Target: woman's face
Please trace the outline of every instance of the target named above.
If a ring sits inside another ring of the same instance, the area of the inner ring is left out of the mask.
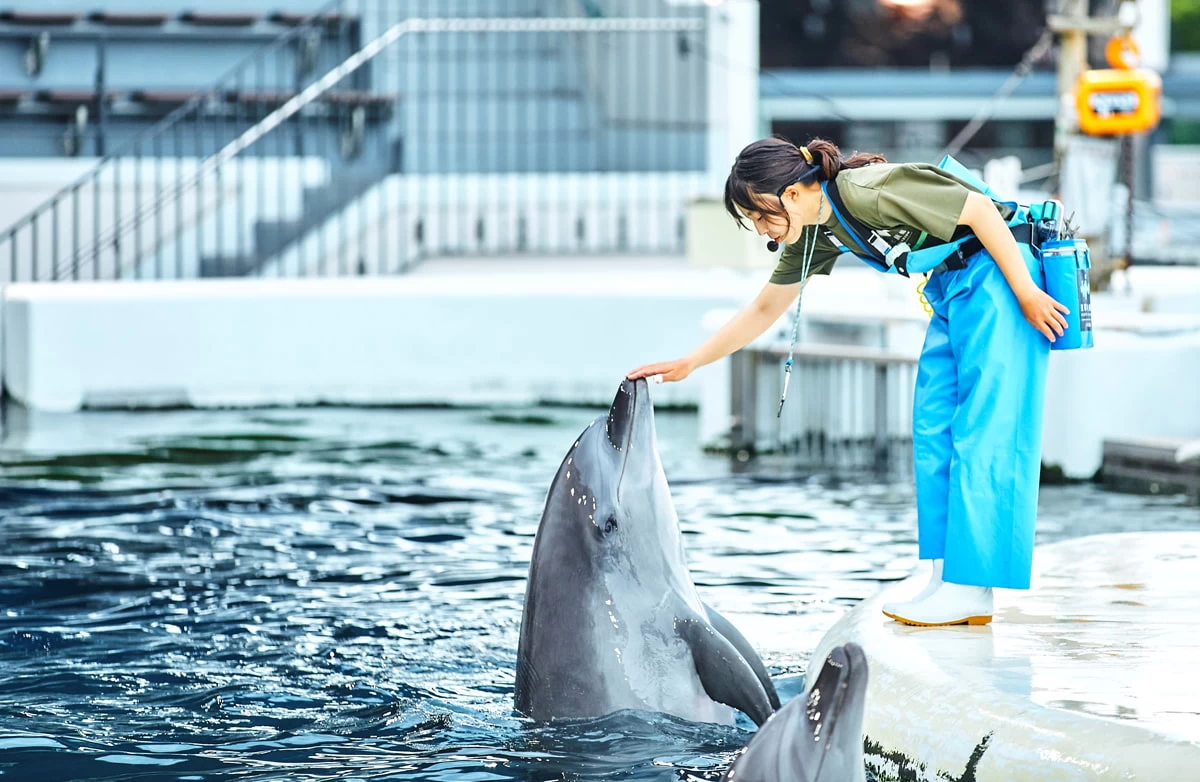
[[[743,210],[744,215],[753,225],[757,233],[782,243],[790,244],[800,240],[805,226],[818,223],[818,208],[823,197],[818,184],[794,185],[788,187],[779,199],[773,195],[754,194],[754,201],[764,207],[760,210]],[[831,212],[824,208],[820,215],[821,222],[826,222]],[[779,213],[780,201],[787,214]]]

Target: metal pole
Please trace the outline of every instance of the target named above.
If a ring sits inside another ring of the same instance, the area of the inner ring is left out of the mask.
[[[31,231],[31,274],[30,279],[35,282],[38,281],[38,271],[39,267],[38,260],[38,223],[40,215],[36,211],[32,214],[30,223]]]
[[[141,275],[142,241],[141,179],[142,158],[141,151],[141,141],[135,145],[134,164],[135,168],[134,177],[134,227],[135,237],[133,258],[134,268],[134,277],[140,279]]]
[[[1058,170],[1062,172],[1062,165],[1069,139],[1078,129],[1078,119],[1074,103],[1075,86],[1082,72],[1087,66],[1087,39],[1082,23],[1088,14],[1088,0],[1060,0],[1060,10],[1065,25],[1060,31],[1060,42],[1058,51],[1056,96],[1058,103],[1055,120],[1055,132],[1054,141],[1055,159],[1059,166]]]
[[[121,157],[113,158],[113,214],[114,224],[112,230],[112,243],[114,258],[114,279],[120,279],[122,275],[120,233],[121,220],[120,191],[121,184],[120,177],[120,165]]]
[[[875,395],[874,404],[875,408],[874,419],[875,461],[877,466],[881,467],[886,465],[889,455],[888,398],[888,382],[889,376],[888,365],[884,363],[878,363],[875,369]]]
[[[72,265],[72,280],[79,280],[80,238],[80,224],[79,193],[80,185],[75,185],[72,196],[73,206],[72,210],[73,214],[73,226],[72,249],[73,254]]]
[[[97,58],[95,76],[95,112],[97,119],[96,127],[95,144],[96,153],[98,157],[105,157],[105,139],[106,115],[105,94],[107,43],[107,36],[101,36],[97,41]]]

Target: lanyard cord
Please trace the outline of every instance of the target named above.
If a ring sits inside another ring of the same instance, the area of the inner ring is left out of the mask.
[[[794,351],[798,336],[803,289],[807,285],[812,258],[819,232],[824,203],[824,196],[823,191],[819,196],[816,224],[806,226],[805,241],[803,247],[801,269],[802,273],[801,288],[798,294],[791,338],[788,354],[784,369],[784,375],[781,396],[777,413],[777,418],[781,418],[782,411],[785,401],[790,381],[790,377],[794,361]]]

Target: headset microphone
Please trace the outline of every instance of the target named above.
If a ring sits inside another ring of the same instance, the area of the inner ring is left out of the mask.
[[[767,248],[769,252],[776,252],[779,248],[779,243],[774,240],[769,240],[767,244]]]

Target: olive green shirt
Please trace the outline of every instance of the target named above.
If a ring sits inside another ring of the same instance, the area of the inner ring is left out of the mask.
[[[846,207],[855,218],[894,244],[902,242],[915,246],[922,233],[930,235],[922,246],[951,241],[969,193],[977,189],[946,171],[925,163],[888,164],[880,163],[838,172],[836,180],[838,191]],[[785,248],[769,281],[778,284],[790,284],[802,281],[803,251],[811,227],[806,227],[800,239]],[[842,251],[821,232],[817,236],[809,270],[810,274],[829,274]],[[833,215],[827,199],[822,202],[822,221],[846,247],[857,248],[858,244]],[[996,204],[1006,221],[1013,214],[1007,206]]]

